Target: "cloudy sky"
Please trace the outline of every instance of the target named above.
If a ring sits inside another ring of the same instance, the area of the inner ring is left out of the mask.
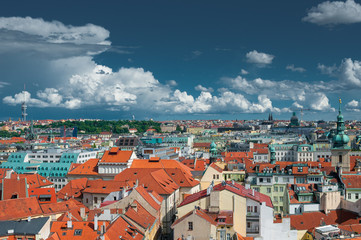
[[[29,119],[93,118],[112,119],[129,119],[134,115],[136,119],[265,119],[271,111],[276,119],[289,119],[293,110],[305,109],[303,119],[332,120],[337,116],[338,100],[341,96],[345,118],[361,120],[361,2],[352,0],[340,1],[291,1],[287,0],[273,1],[266,0],[240,1],[101,1],[47,1],[41,0],[34,2],[13,0],[2,4],[0,11],[0,119],[19,118],[21,114],[20,105],[26,99],[28,106]]]

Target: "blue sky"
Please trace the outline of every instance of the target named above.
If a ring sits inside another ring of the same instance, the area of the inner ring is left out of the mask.
[[[255,1],[106,1],[101,2],[83,1],[37,1],[33,3],[26,1],[7,1],[0,10],[0,119],[20,118],[20,105],[25,98],[29,104],[29,119],[60,118],[83,118],[128,119],[133,115],[138,119],[265,119],[271,111],[276,119],[289,119],[293,109],[305,109],[304,119],[315,120],[335,120],[338,98],[342,98],[345,119],[360,119],[361,62],[361,6],[359,1],[277,1],[255,0]]]

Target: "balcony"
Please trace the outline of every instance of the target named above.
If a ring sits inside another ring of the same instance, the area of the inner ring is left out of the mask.
[[[259,228],[257,225],[256,227],[252,227],[248,228],[247,226],[246,231],[247,235],[250,234],[259,234]]]

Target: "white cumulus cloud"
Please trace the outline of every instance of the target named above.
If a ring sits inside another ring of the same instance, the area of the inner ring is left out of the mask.
[[[274,58],[274,56],[273,55],[260,52],[259,52],[255,50],[248,52],[246,55],[247,60],[249,63],[253,63],[261,65],[266,65],[271,64]]]
[[[306,71],[307,70],[301,67],[295,67],[294,64],[290,64],[292,65],[287,65],[286,68],[288,70],[290,70],[294,72],[301,72],[301,73]]]
[[[349,24],[361,22],[361,5],[357,3],[353,0],[346,0],[345,2],[341,1],[326,1],[319,4],[315,7],[313,7],[308,11],[307,16],[304,17],[303,20],[309,22],[319,25],[330,25],[345,24]]]
[[[337,86],[339,88],[348,89],[361,88],[361,61],[355,60],[353,60],[349,58],[344,58],[339,66],[334,65],[332,66],[326,66],[322,64],[319,64],[318,67],[321,71],[324,75],[325,74],[336,77],[340,80]]]
[[[208,92],[213,92],[214,91],[213,88],[209,87],[209,88],[203,86],[199,84],[200,85],[195,86],[195,90],[199,91]]]
[[[22,17],[0,17],[0,29],[3,29],[21,32],[31,35],[40,36],[44,40],[51,43],[64,43],[87,44],[93,44],[110,45],[110,42],[105,40],[109,37],[109,31],[102,27],[91,24],[88,24],[84,26],[73,26],[69,25],[67,26],[62,23],[58,21],[47,22],[40,18]]]

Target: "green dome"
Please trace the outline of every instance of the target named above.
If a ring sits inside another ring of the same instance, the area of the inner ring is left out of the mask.
[[[293,112],[293,115],[290,120],[290,126],[292,127],[293,125],[293,127],[301,125],[299,123],[298,117],[297,117],[295,112]]]
[[[340,147],[348,144],[349,140],[349,137],[345,134],[338,134],[333,137],[333,141],[335,146],[340,146]]]
[[[216,148],[217,146],[213,141],[210,146],[210,148]]]

